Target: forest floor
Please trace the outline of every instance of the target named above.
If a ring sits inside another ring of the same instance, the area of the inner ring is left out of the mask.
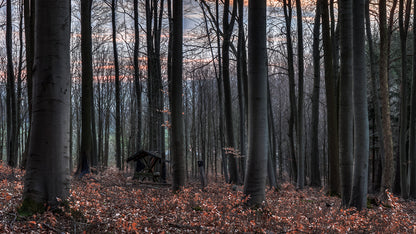
[[[322,233],[359,233],[365,232],[400,233],[416,233],[416,201],[405,201],[389,195],[389,206],[375,205],[360,212],[354,209],[341,209],[340,198],[326,196],[324,190],[308,188],[298,192],[292,184],[283,184],[280,190],[267,190],[267,203],[263,208],[254,210],[245,207],[241,186],[234,190],[230,185],[220,182],[212,182],[202,190],[198,183],[191,183],[178,194],[172,194],[171,186],[162,186],[151,184],[142,184],[121,173],[111,169],[99,174],[86,176],[81,179],[73,179],[69,199],[69,207],[62,208],[62,212],[49,211],[28,217],[22,217],[17,214],[17,209],[20,203],[23,189],[23,171],[10,168],[0,164],[0,233],[126,233],[176,233],[180,232],[201,233],[230,233],[234,232],[287,233],[317,232]]]

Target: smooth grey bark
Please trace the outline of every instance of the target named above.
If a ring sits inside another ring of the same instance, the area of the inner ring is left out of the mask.
[[[116,32],[116,16],[117,0],[112,0],[111,6],[112,18],[112,32],[113,54],[114,58],[115,86],[115,98],[116,102],[115,111],[115,120],[116,124],[115,128],[116,134],[115,136],[116,140],[115,152],[116,164],[117,167],[120,171],[122,169],[121,154],[122,154],[121,149],[121,111],[120,88],[120,81],[119,66],[118,53],[116,37],[117,37]]]
[[[338,129],[338,109],[337,102],[338,96],[336,80],[333,64],[331,38],[328,7],[328,0],[322,0],[322,23],[324,55],[326,97],[327,107],[328,152],[329,170],[329,195],[337,195],[341,194],[339,164],[339,159],[338,155],[339,144],[338,140],[339,136]]]
[[[13,64],[12,49],[12,17],[11,0],[6,0],[6,37],[7,71],[7,92],[6,96],[7,124],[7,164],[12,167],[16,167],[18,162],[17,161],[18,157],[17,152],[18,141],[17,143],[18,136],[17,121],[17,115],[16,108],[17,110],[16,102],[15,81],[14,68]]]
[[[65,200],[69,193],[69,137],[70,77],[70,3],[65,0],[45,0],[36,2],[35,51],[35,66],[34,70],[32,128],[30,139],[27,169],[24,182],[23,203],[22,209],[26,208],[28,213],[38,212],[25,204],[35,203],[38,207],[44,207],[44,203],[55,208],[59,203],[58,199]]]
[[[303,37],[302,8],[300,0],[296,0],[297,21],[298,43],[298,107],[297,112],[298,110],[297,118],[298,124],[297,122],[298,129],[297,129],[298,167],[297,174],[298,172],[297,180],[297,184],[300,190],[304,188],[305,180],[305,155],[304,150],[305,152],[304,137],[304,104],[303,106],[304,98],[304,74],[303,41]]]
[[[358,211],[367,207],[368,174],[369,144],[369,127],[368,116],[366,63],[365,56],[365,26],[364,22],[365,6],[365,2],[361,0],[353,0],[353,26],[354,30],[353,35],[353,86],[354,108],[354,177],[351,201],[350,202],[350,206],[357,207]]]
[[[353,35],[352,18],[352,1],[346,0],[339,1],[339,13],[340,35],[341,40],[340,43],[341,60],[340,75],[340,90],[339,113],[339,124],[339,145],[340,167],[341,171],[342,203],[343,206],[348,206],[351,197],[353,170],[353,81],[353,55],[352,51],[353,47],[352,33]]]
[[[318,138],[319,134],[319,111],[320,89],[320,71],[321,73],[320,64],[320,30],[321,8],[321,0],[318,0],[316,7],[313,32],[313,61],[314,73],[312,98],[312,110],[311,133],[311,165],[310,169],[311,177],[311,186],[320,187],[321,185],[320,171],[319,150],[319,142]]]
[[[248,204],[251,206],[261,206],[265,199],[265,187],[267,171],[268,139],[267,102],[267,58],[266,35],[266,0],[249,1],[248,28],[248,156],[246,176],[244,186],[244,194],[249,197]]]
[[[410,122],[410,132],[409,147],[410,163],[409,161],[410,167],[410,181],[409,196],[412,198],[416,198],[416,124],[416,67],[416,27],[413,27],[413,72],[411,92],[411,99]],[[413,25],[416,25],[416,15],[413,13]],[[413,12],[416,12],[416,0],[413,0],[414,7]]]
[[[183,116],[182,79],[183,57],[183,50],[182,46],[183,42],[183,4],[182,0],[173,0],[173,22],[172,55],[172,78],[170,86],[170,98],[172,130],[171,145],[171,150],[173,162],[172,166],[173,172],[173,181],[172,183],[173,191],[176,192],[182,188],[185,184],[185,159],[184,136],[184,123]]]
[[[81,145],[80,154],[78,158],[78,166],[76,174],[81,176],[90,172],[90,168],[93,158],[93,136],[92,132],[93,110],[93,81],[92,58],[92,49],[91,26],[91,14],[92,0],[81,0],[81,47],[82,75],[81,117]]]

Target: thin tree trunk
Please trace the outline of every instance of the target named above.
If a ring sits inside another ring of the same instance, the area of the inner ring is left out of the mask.
[[[327,106],[327,116],[328,146],[329,176],[329,195],[337,195],[341,194],[340,179],[339,167],[338,146],[339,142],[338,128],[337,87],[335,74],[333,68],[333,64],[330,28],[329,25],[328,0],[322,0],[322,21],[323,41],[324,53],[325,75],[326,98]]]
[[[7,0],[6,3],[6,42],[7,64],[7,95],[6,99],[7,105],[7,142],[7,162],[9,166],[13,167],[17,167],[17,133],[18,135],[17,128],[16,98],[15,87],[15,80],[13,64],[12,49],[12,33],[11,0]]]
[[[319,47],[320,39],[319,41],[320,31],[321,5],[322,0],[318,0],[316,8],[314,25],[313,34],[313,55],[314,77],[313,83],[312,102],[312,110],[311,133],[311,165],[310,169],[311,173],[311,186],[321,187],[320,171],[319,168],[320,164],[319,157],[319,139],[318,141],[319,133],[319,111],[320,89],[320,52]]]
[[[16,131],[17,129],[16,136],[16,142],[17,146],[16,147],[16,151],[18,155],[22,155],[23,154],[24,146],[23,133],[22,120],[23,120],[21,112],[22,94],[22,80],[23,52],[23,1],[20,6],[20,10],[19,31],[19,60],[18,65],[17,86],[16,109]],[[19,151],[19,146],[20,146],[21,151],[20,153]],[[22,140],[19,145],[20,138]],[[22,163],[23,159],[20,163],[21,165]]]
[[[23,157],[22,162],[22,167],[26,168],[27,154],[29,142],[29,138],[31,130],[32,110],[32,76],[33,72],[32,70],[34,62],[34,34],[35,4],[35,0],[24,0],[24,14],[25,32],[26,48],[25,46],[26,54],[26,75],[27,93],[29,120],[28,135],[26,143],[25,151],[22,156]]]
[[[139,17],[138,13],[139,9],[138,4],[138,0],[134,0],[134,30],[135,34],[134,49],[134,53],[133,57],[134,63],[134,80],[136,93],[137,116],[137,134],[136,151],[140,150],[142,146],[140,145],[142,144],[141,139],[141,130],[142,132],[141,124],[142,120],[141,105],[141,98],[142,100],[141,93],[142,91],[140,79],[139,58],[139,47],[140,43],[139,26]]]
[[[382,128],[384,137],[385,157],[383,168],[382,179],[380,191],[383,195],[387,189],[391,192],[394,173],[393,146],[391,125],[390,108],[389,96],[388,73],[388,35],[386,15],[386,0],[379,0],[379,11],[380,33],[380,58],[379,65],[380,83],[381,101],[382,117],[383,115],[382,122],[383,128]]]
[[[289,138],[289,142],[291,151],[292,167],[294,169],[295,181],[297,181],[297,168],[295,144],[295,140],[294,131],[297,131],[297,115],[296,111],[297,109],[296,105],[295,86],[294,62],[293,59],[293,48],[291,34],[291,29],[292,11],[291,0],[283,0],[283,5],[286,27],[286,33],[287,51],[288,67],[289,89],[290,110],[289,125],[289,132],[288,134]]]
[[[116,104],[115,108],[116,124],[116,147],[115,145],[116,151],[116,156],[115,154],[117,169],[121,170],[121,143],[121,114],[120,91],[120,84],[119,65],[117,45],[116,36],[116,16],[117,0],[112,0],[111,8],[112,14],[112,37],[113,49],[114,61],[115,83],[115,96]]]
[[[235,150],[236,143],[235,143],[233,126],[232,103],[231,94],[230,75],[229,68],[230,64],[229,53],[231,42],[231,37],[236,16],[236,11],[237,1],[234,1],[231,19],[229,19],[229,10],[230,0],[225,0],[224,4],[223,17],[223,33],[222,56],[223,81],[224,91],[224,108],[226,128],[227,143],[227,147]],[[228,154],[229,169],[230,177],[230,182],[238,184],[241,183],[240,178],[238,175],[238,164],[237,160],[233,154]]]
[[[237,63],[237,75],[239,103],[239,107],[240,113],[239,112],[240,122],[240,153],[241,157],[240,162],[240,166],[239,177],[244,179],[245,162],[246,150],[246,113],[246,94],[247,96],[246,90],[247,74],[246,51],[244,27],[244,0],[238,0],[238,40]]]
[[[305,182],[305,155],[304,150],[305,152],[305,146],[303,138],[304,132],[304,108],[303,104],[304,100],[304,75],[303,40],[303,36],[302,9],[300,0],[296,0],[297,21],[298,43],[298,111],[297,118],[298,124],[297,122],[298,130],[297,128],[298,166],[298,173],[297,184],[300,189],[303,189]]]

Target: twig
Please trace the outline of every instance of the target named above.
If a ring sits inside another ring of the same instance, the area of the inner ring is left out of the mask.
[[[179,224],[169,223],[169,226],[176,228],[183,229],[191,229],[199,231],[202,231],[203,229],[203,227],[199,226],[182,225]]]

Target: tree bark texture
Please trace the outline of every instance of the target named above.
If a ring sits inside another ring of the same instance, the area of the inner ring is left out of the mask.
[[[352,1],[346,0],[339,1],[340,39],[341,37],[340,46],[341,57],[340,78],[340,90],[339,123],[343,123],[339,125],[339,150],[341,174],[342,198],[342,204],[348,207],[351,196],[353,172],[353,92],[353,56],[352,51],[353,45],[352,10]]]
[[[45,0],[36,2],[35,55],[33,98],[32,129],[30,139],[27,169],[24,184],[23,202],[31,201],[42,205],[46,203],[54,208],[59,202],[57,198],[65,200],[69,192],[69,108],[70,90],[70,56],[69,52],[70,46],[70,5],[68,1],[62,0]]]
[[[184,136],[183,104],[182,92],[183,93],[182,83],[183,55],[182,51],[183,37],[183,4],[182,0],[173,0],[173,27],[172,50],[172,79],[170,89],[170,97],[172,130],[171,145],[171,150],[173,162],[172,166],[173,172],[173,183],[172,181],[173,191],[175,192],[185,185],[185,159]]]
[[[368,115],[367,92],[367,84],[365,52],[365,28],[364,19],[365,3],[361,0],[353,0],[353,26],[354,30],[353,35],[353,80],[354,114],[354,174],[352,194],[350,205],[356,207],[360,210],[367,207],[368,174],[369,144],[369,128]]]
[[[380,59],[379,64],[380,86],[381,103],[382,115],[382,124],[383,136],[385,151],[385,156],[383,168],[381,187],[381,193],[384,193],[386,189],[391,192],[394,173],[393,146],[391,125],[390,108],[389,96],[388,73],[388,56],[389,54],[387,22],[386,17],[386,0],[379,0],[379,11],[380,33]]]
[[[248,128],[248,156],[246,177],[244,185],[244,194],[249,197],[248,204],[255,206],[260,206],[265,200],[265,186],[267,171],[268,149],[267,144],[268,140],[267,101],[267,58],[266,35],[266,0],[250,0],[249,4],[248,49]]]

